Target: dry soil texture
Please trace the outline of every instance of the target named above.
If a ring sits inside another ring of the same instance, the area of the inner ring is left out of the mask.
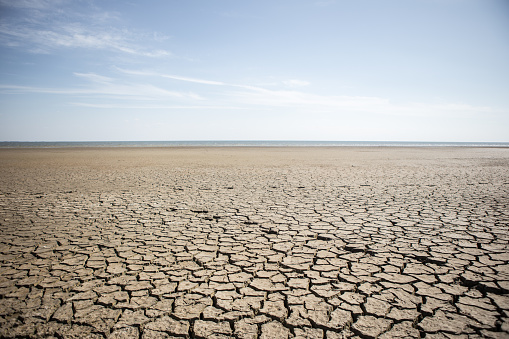
[[[0,149],[0,337],[115,338],[374,338],[423,337],[428,338],[509,337],[509,149],[429,148],[120,148],[112,149]]]

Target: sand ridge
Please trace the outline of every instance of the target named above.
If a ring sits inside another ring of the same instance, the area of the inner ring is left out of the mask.
[[[215,338],[364,338],[427,337],[446,338],[452,335],[503,337],[509,335],[509,150],[493,148],[287,147],[262,148],[256,147],[222,148],[179,147],[175,148],[122,148],[0,149],[0,336],[4,337]]]

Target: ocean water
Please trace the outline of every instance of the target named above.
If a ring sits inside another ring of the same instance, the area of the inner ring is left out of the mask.
[[[56,142],[0,142],[0,148],[58,148],[81,147],[332,147],[336,146],[341,147],[509,147],[509,142],[412,142],[390,141],[283,141],[249,140],[212,140],[208,141],[106,141],[66,142],[62,141]]]

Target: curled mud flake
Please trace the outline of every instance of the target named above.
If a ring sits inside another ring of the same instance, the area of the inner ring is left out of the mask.
[[[352,326],[353,331],[358,333],[363,336],[371,338],[375,338],[386,331],[390,328],[393,322],[389,319],[379,318],[372,316],[360,316],[357,320]]]

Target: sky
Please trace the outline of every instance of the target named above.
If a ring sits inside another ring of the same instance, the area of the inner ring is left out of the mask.
[[[509,142],[509,0],[194,0],[188,1],[166,0],[0,0],[0,141],[141,141],[164,140],[281,140]]]

